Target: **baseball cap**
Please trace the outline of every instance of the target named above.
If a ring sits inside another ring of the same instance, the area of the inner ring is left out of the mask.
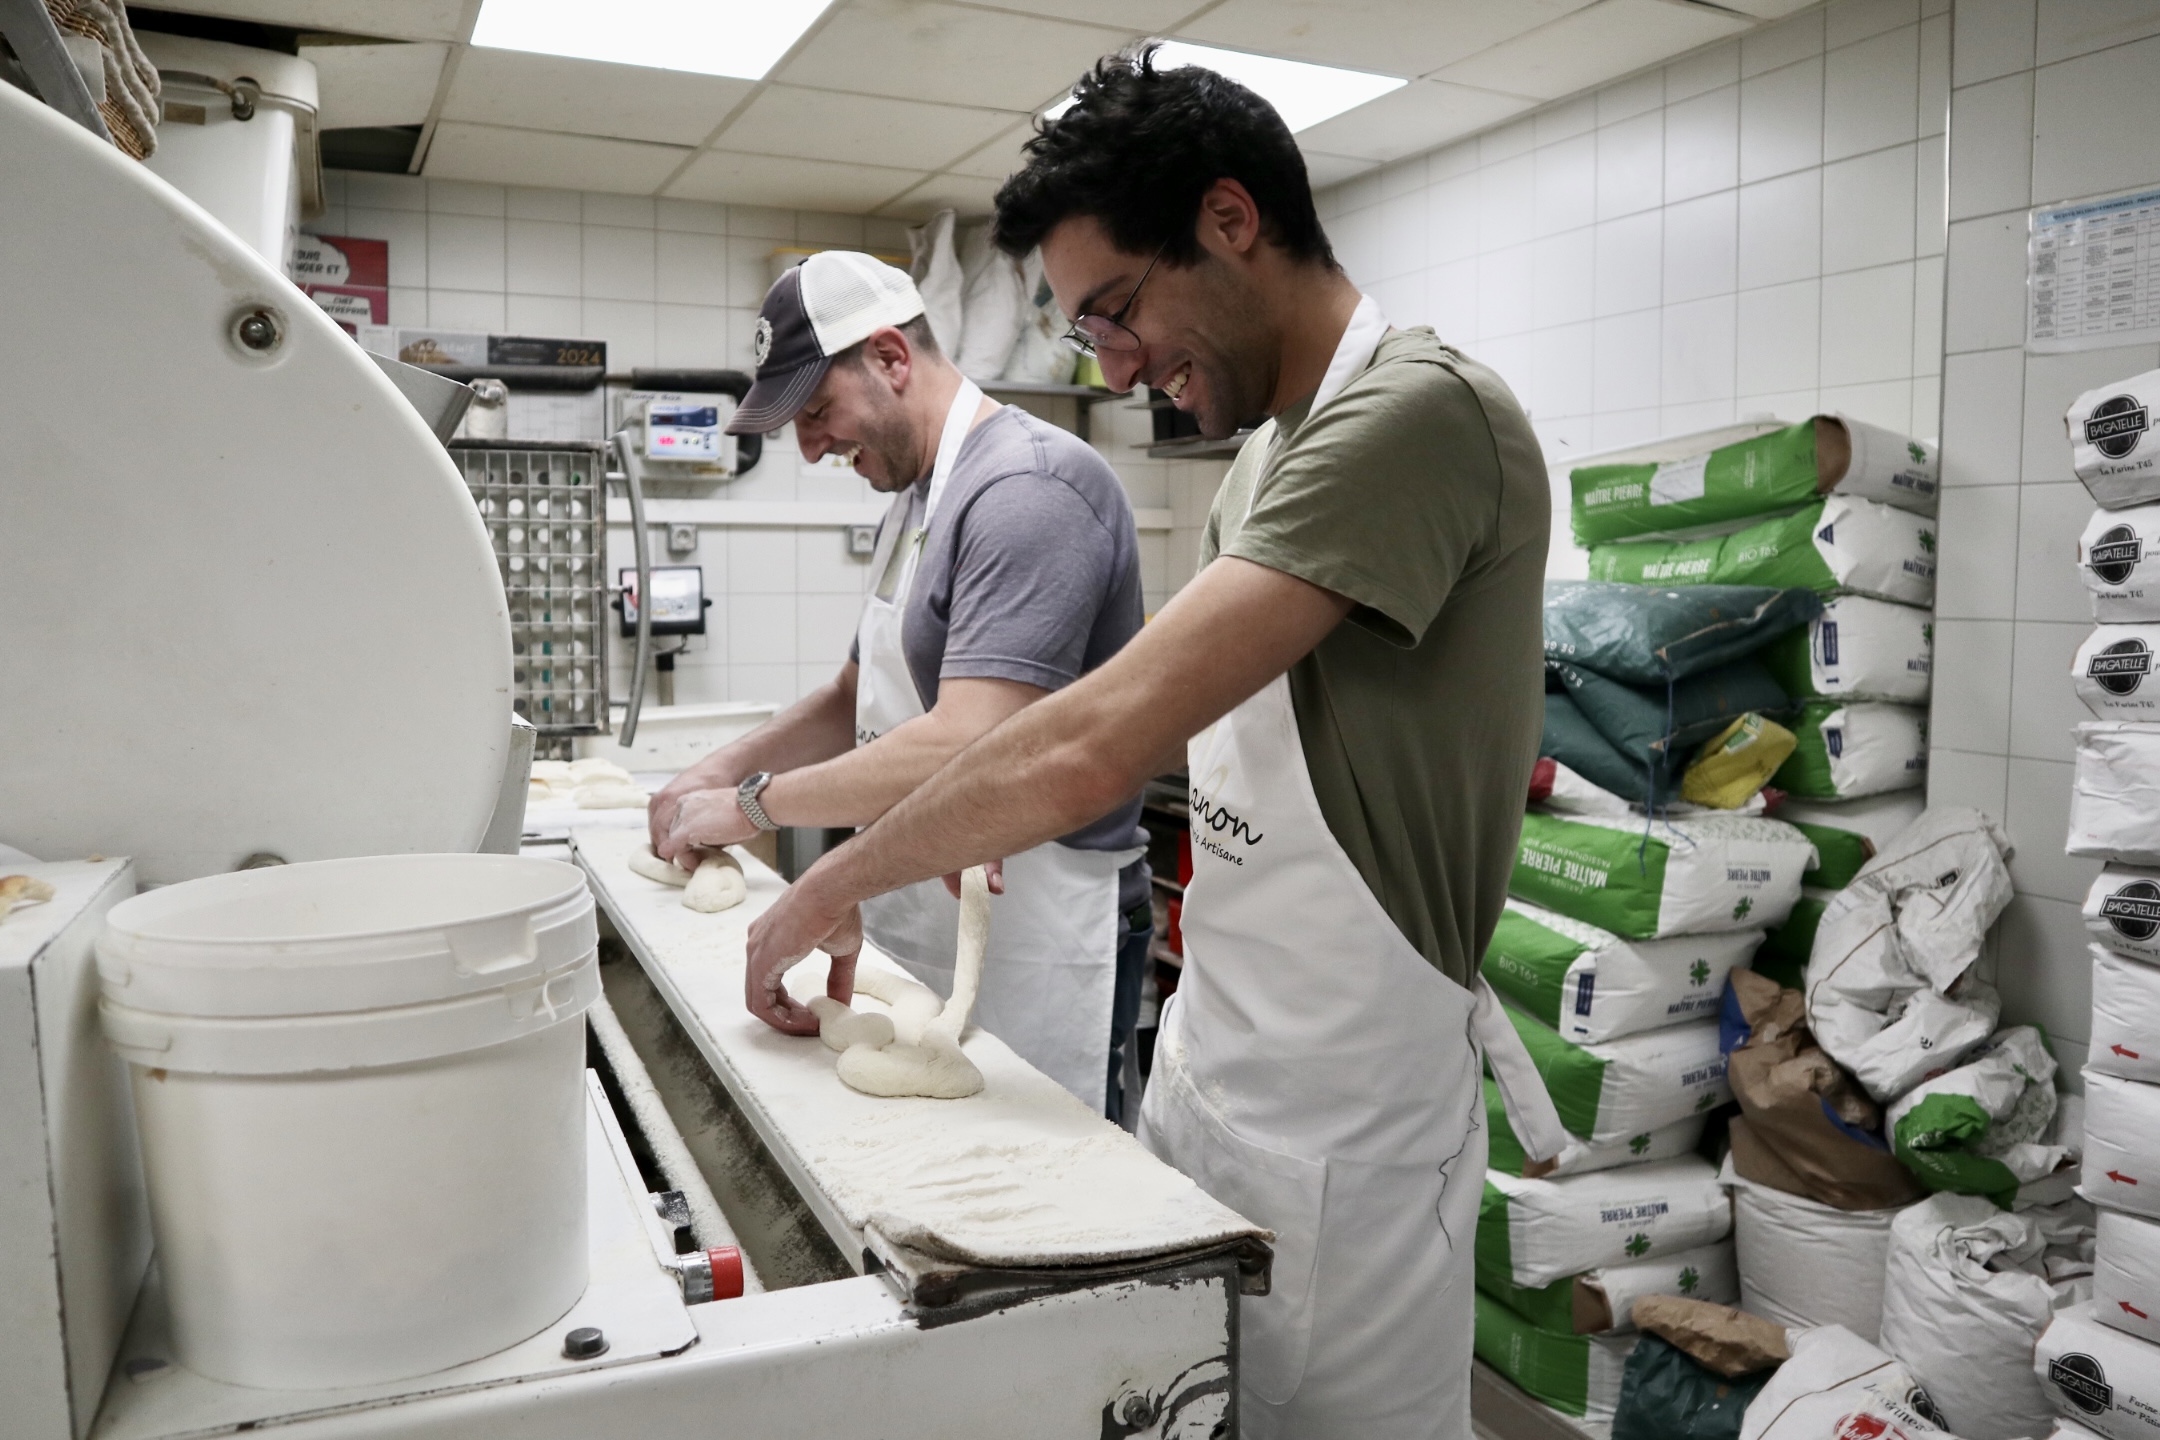
[[[790,421],[805,406],[836,355],[883,328],[901,325],[925,313],[925,305],[909,275],[865,253],[840,250],[821,251],[786,271],[770,288],[761,307],[754,335],[755,380],[725,429],[732,434],[770,433]]]

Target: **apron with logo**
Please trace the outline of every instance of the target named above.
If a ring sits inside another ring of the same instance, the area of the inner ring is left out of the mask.
[[[1405,939],[1327,827],[1304,758],[1286,674],[1277,677],[1188,745],[1193,876],[1184,896],[1184,976],[1163,1017],[1139,1135],[1220,1201],[1277,1233],[1270,1294],[1241,1301],[1241,1431],[1251,1440],[1468,1436],[1475,1232],[1487,1150],[1480,1083],[1481,1052],[1490,1059],[1518,1137],[1541,1159],[1566,1143],[1551,1101],[1487,985],[1468,991],[1439,972]],[[1312,406],[1315,413],[1367,364],[1388,326],[1369,297],[1361,302]]]
[[[995,899],[974,1021],[1099,1113],[1104,1110],[1119,924],[1118,872],[1142,853],[1082,850],[1050,842],[1004,860],[1005,894]],[[881,557],[879,590],[867,598],[858,630],[857,744],[865,744],[926,712],[903,654],[903,623],[926,535],[983,395],[977,386],[964,380],[945,422],[919,527],[888,526],[893,549]],[[958,902],[934,879],[865,901],[860,910],[869,940],[941,995],[950,995],[958,929]]]

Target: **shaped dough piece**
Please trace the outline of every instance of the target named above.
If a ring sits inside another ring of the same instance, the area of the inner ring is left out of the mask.
[[[877,1048],[892,1044],[895,1038],[894,1024],[889,1016],[874,1012],[857,1012],[847,1005],[821,995],[810,1000],[807,1004],[820,1021],[820,1039],[830,1049],[843,1052],[856,1044]]]
[[[672,863],[657,857],[647,844],[632,851],[628,859],[628,868],[634,873],[650,880],[677,887],[685,887],[691,882],[691,873]]]
[[[685,907],[704,913],[720,913],[743,903],[747,893],[745,879],[738,861],[723,851],[705,855],[685,887],[682,902]]]
[[[571,762],[557,760],[535,760],[530,763],[529,775],[531,779],[553,784],[570,782],[571,770]]]
[[[573,784],[580,786],[604,779],[616,781],[627,784],[633,781],[632,774],[616,763],[602,758],[586,758],[567,763],[565,772]]]
[[[598,783],[580,784],[575,791],[576,806],[581,809],[644,808],[648,806],[650,798],[642,788],[633,783],[605,780]]]
[[[856,988],[893,1006],[894,1041],[881,1047],[867,1042],[874,1030],[866,1030],[864,1042],[846,1046],[836,1068],[842,1082],[862,1093],[882,1097],[965,1098],[984,1089],[982,1074],[959,1048],[958,1040],[966,1026],[979,986],[989,923],[989,895],[986,873],[978,866],[963,874],[953,997],[933,1012],[915,992],[936,1000],[926,988],[876,971],[858,971]],[[838,1002],[826,1001],[827,1010],[812,1002],[826,1044],[833,1046],[851,1022],[842,1021]]]

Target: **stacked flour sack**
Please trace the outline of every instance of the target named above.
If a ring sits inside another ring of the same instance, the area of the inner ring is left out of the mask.
[[[1925,709],[1931,685],[1938,459],[1934,446],[1844,416],[1824,415],[1700,453],[1659,461],[1579,467],[1571,474],[1574,536],[1588,550],[1591,579],[1637,584],[1803,587],[1824,597],[1821,614],[1762,657],[1771,675],[1799,705],[1790,722],[1797,746],[1772,783],[1785,793],[1815,801],[1840,802],[1911,787],[1925,777]]]
[[[2152,673],[2152,653],[2160,644],[2160,439],[2149,418],[2160,405],[2160,370],[2100,387],[2079,397],[2066,416],[2074,469],[2099,506],[2081,536],[2079,562],[2098,624],[2074,660],[2073,685],[2095,719],[2078,726],[2067,850],[2105,862],[2083,905],[2092,965],[2092,1021],[2085,1082],[2082,1194],[2097,1206],[2097,1241],[2090,1303],[2060,1314],[2037,1347],[2036,1374],[2068,1423],[2116,1440],[2160,1438],[2160,681]]]
[[[1706,1118],[1729,1098],[1717,1011],[1727,978],[1791,912],[1816,851],[1804,833],[1762,815],[1762,785],[1792,749],[1761,713],[1790,705],[1754,655],[1820,611],[1811,591],[1734,587],[1673,589],[1590,583],[1548,588],[1548,741],[1504,913],[1482,963],[1574,1141],[1554,1162],[1528,1165],[1491,1081],[1486,1087],[1491,1153],[1477,1243],[1477,1353],[1545,1403],[1596,1428],[1612,1422],[1635,1335],[1635,1301],[1661,1295],[1730,1303],[1739,1298],[1728,1198],[1702,1148]],[[1712,781],[1691,789],[1723,804],[1659,801],[1708,764]]]

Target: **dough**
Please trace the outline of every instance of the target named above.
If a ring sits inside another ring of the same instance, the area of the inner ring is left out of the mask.
[[[599,783],[581,784],[574,792],[577,807],[581,809],[607,809],[646,808],[651,798],[641,787],[629,782],[605,780]]]
[[[614,762],[598,758],[587,758],[566,763],[564,772],[574,785],[581,786],[605,779],[618,781],[625,784],[632,783],[632,774]]]
[[[528,782],[528,801],[548,801],[555,797],[556,791],[547,780],[536,777]]]
[[[50,883],[27,875],[16,874],[0,878],[0,918],[4,918],[15,906],[50,901],[57,892]]]
[[[820,1020],[820,1037],[828,1047],[842,1052],[836,1069],[842,1081],[859,1092],[884,1097],[964,1098],[983,1090],[983,1075],[958,1047],[979,988],[989,924],[989,891],[985,872],[978,866],[963,874],[953,997],[940,1005],[934,992],[914,982],[876,970],[857,971],[856,989],[891,1006],[891,1019],[871,1013],[859,1013],[828,998],[812,999],[810,1007]]]
[[[570,781],[571,768],[570,762],[543,759],[531,761],[529,773],[531,779],[552,784]]]
[[[678,887],[685,887],[690,883],[691,873],[655,855],[648,844],[634,850],[629,854],[628,867],[632,872],[650,880]]]
[[[725,852],[714,852],[705,856],[685,887],[682,902],[685,907],[704,913],[717,913],[734,908],[746,898],[746,883],[739,862]]]

